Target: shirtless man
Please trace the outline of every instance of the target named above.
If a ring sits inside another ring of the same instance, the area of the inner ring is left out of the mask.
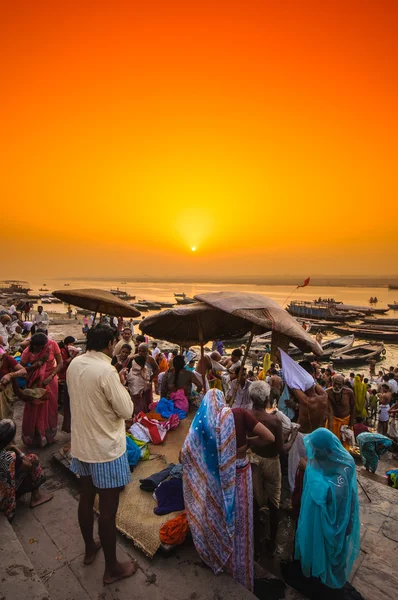
[[[328,397],[326,391],[318,384],[314,382],[313,386],[304,392],[299,389],[292,389],[294,396],[298,403],[298,410],[299,412],[298,421],[300,428],[296,441],[289,453],[288,459],[289,463],[288,470],[290,488],[293,491],[295,483],[295,479],[297,468],[302,459],[305,459],[306,453],[303,440],[305,435],[311,433],[320,427],[324,427],[329,416],[330,411]]]
[[[269,382],[270,388],[271,388],[269,397],[269,401],[271,408],[274,404],[278,405],[279,400],[282,390],[282,383],[283,385],[282,379],[278,374],[275,368],[271,370],[271,376]]]
[[[279,510],[282,481],[282,477],[279,456],[288,453],[297,435],[297,428],[293,428],[289,440],[285,445],[281,418],[276,415],[267,413],[265,409],[270,391],[269,385],[262,381],[252,383],[249,389],[249,396],[254,408],[249,411],[257,421],[263,424],[274,434],[275,442],[266,445],[257,438],[252,438],[249,443],[253,453],[251,458],[253,477],[253,486],[255,499],[259,509],[267,506],[269,510],[270,536],[270,552],[274,554],[279,521]],[[255,511],[255,525],[254,530],[257,535],[257,542],[261,544],[258,534],[262,531],[259,521],[259,512]],[[262,547],[257,544],[257,548]]]
[[[326,390],[329,402],[329,410],[328,427],[342,442],[346,449],[350,445],[342,441],[340,431],[343,424],[352,427],[355,423],[356,409],[354,392],[349,388],[344,386],[345,381],[343,375],[335,375],[332,380],[332,386]]]
[[[392,400],[392,394],[388,383],[384,383],[381,388],[381,393],[378,394],[379,400],[379,415],[378,432],[383,435],[387,435],[388,427],[390,405]]]

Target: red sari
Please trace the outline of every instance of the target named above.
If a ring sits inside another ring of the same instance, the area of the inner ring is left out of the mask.
[[[58,421],[58,378],[56,375],[52,380],[45,388],[47,392],[47,400],[41,403],[25,402],[22,426],[22,439],[25,444],[29,446],[36,444],[43,448],[48,443],[54,442],[56,437]],[[59,345],[50,339],[40,352],[35,354],[30,351],[29,347],[25,349],[20,360],[25,364],[31,364],[40,359],[44,359],[44,364],[31,372],[27,382],[27,388],[43,388],[43,382],[53,371],[56,364],[55,359],[55,355],[60,353]]]

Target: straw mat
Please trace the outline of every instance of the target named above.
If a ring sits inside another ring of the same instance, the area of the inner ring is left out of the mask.
[[[161,526],[181,513],[182,512],[176,512],[161,516],[156,515],[153,511],[157,504],[153,498],[151,492],[141,491],[139,480],[145,478],[166,468],[167,463],[163,456],[156,456],[156,458],[146,461],[140,461],[132,474],[132,482],[126,486],[125,490],[121,493],[119,506],[116,519],[116,523],[117,529],[127,537],[142,551],[150,558],[154,556],[161,544],[159,533]],[[95,509],[98,513],[98,495],[95,502]]]

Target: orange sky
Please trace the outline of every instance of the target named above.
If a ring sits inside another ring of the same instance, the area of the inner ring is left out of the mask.
[[[0,271],[4,277],[95,275],[223,275],[266,275],[303,273],[364,274],[397,273],[396,194],[398,147],[398,4],[397,0],[273,1],[259,0],[191,1],[173,0],[119,1],[3,0],[0,9],[1,84],[0,105],[1,133],[0,188],[3,211],[3,247],[9,250],[9,260],[3,259]]]

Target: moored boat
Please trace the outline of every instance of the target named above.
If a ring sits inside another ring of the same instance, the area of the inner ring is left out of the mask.
[[[398,325],[398,318],[366,318],[363,320],[365,324],[378,325],[378,326],[383,325]]]
[[[320,361],[324,360],[328,360],[331,355],[337,352],[344,352],[352,347],[355,339],[354,335],[352,334],[345,336],[336,338],[320,343],[323,351],[323,355],[319,357],[315,357]]]
[[[398,310],[398,303],[396,302],[392,303],[394,304],[388,304],[389,309],[394,310]]]
[[[177,297],[176,295],[177,304],[182,305],[191,304],[197,302],[192,298],[186,297],[184,294],[184,297]]]
[[[347,350],[343,351],[338,351],[331,355],[331,359],[335,367],[336,365],[343,364],[347,365],[354,364],[361,364],[365,363],[371,359],[376,360],[380,360],[381,356],[385,354],[386,351],[383,343],[379,343],[375,343],[361,344],[362,345],[353,346]]]

